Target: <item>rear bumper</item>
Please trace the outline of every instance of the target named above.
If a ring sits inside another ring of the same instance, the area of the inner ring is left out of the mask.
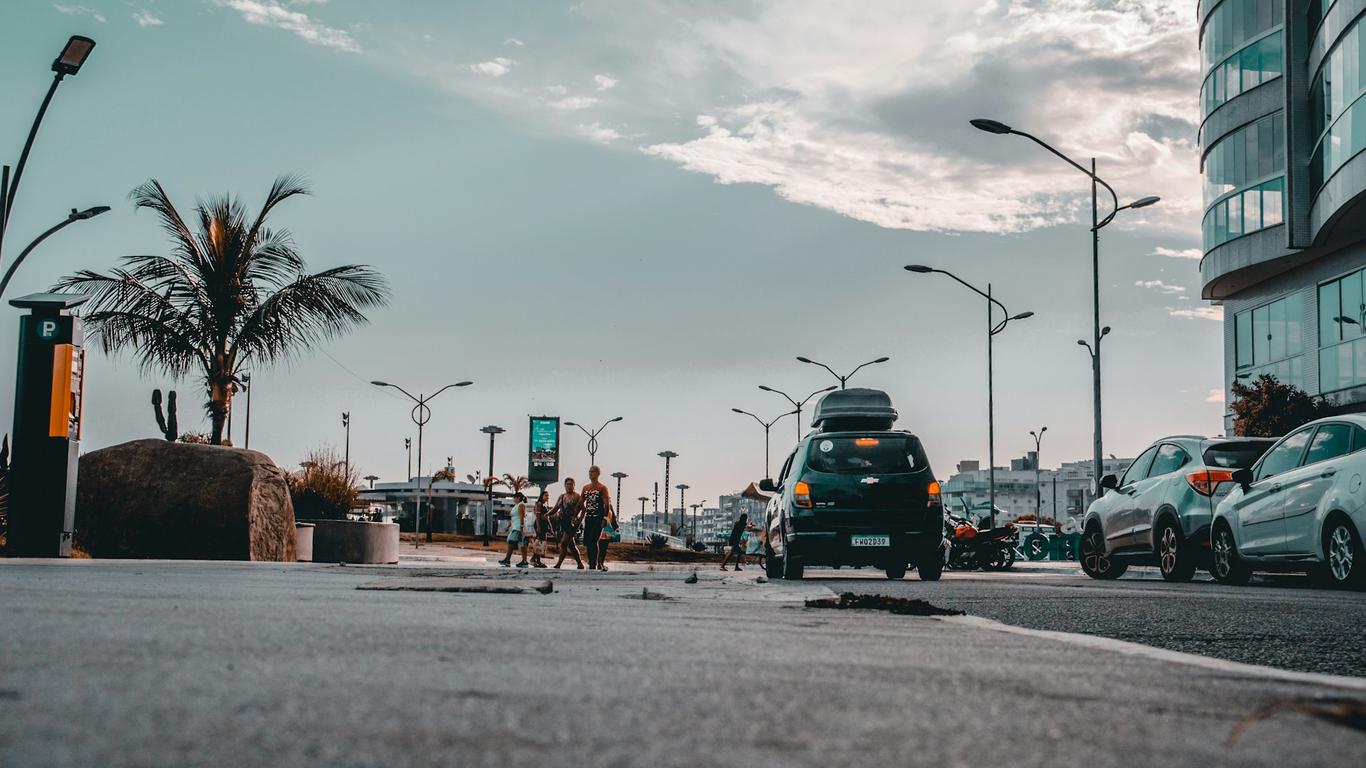
[[[914,564],[921,556],[938,556],[943,534],[939,531],[888,531],[884,529],[844,529],[840,530],[820,530],[789,533],[786,542],[788,554],[807,565],[873,565],[882,566],[893,563]],[[886,536],[889,546],[853,546],[853,536]]]

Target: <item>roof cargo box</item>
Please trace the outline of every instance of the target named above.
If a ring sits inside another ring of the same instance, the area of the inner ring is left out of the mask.
[[[812,427],[823,432],[869,430],[889,430],[898,417],[896,409],[892,407],[890,397],[883,391],[865,388],[853,388],[830,392],[817,403],[812,422]]]

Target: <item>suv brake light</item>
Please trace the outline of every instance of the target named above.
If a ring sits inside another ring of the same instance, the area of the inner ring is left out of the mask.
[[[1233,481],[1232,470],[1211,470],[1207,469],[1187,474],[1187,480],[1193,490],[1204,496],[1212,496],[1220,483]]]
[[[810,487],[808,483],[804,481],[799,481],[794,486],[794,502],[798,507],[807,508],[812,508],[812,503],[810,495]]]
[[[941,491],[940,484],[936,481],[931,481],[927,488],[927,506],[937,506],[941,504]]]

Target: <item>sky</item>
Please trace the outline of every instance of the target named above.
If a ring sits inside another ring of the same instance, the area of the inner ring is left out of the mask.
[[[349,263],[371,264],[389,278],[394,300],[359,331],[254,374],[251,445],[291,468],[313,447],[344,447],[340,412],[352,413],[351,456],[361,473],[398,481],[407,471],[403,438],[416,435],[403,396],[367,384],[384,378],[419,394],[465,378],[476,383],[436,398],[424,441],[423,472],[452,462],[460,475],[487,468],[487,424],[503,425],[494,471],[525,474],[529,415],[553,415],[594,425],[621,415],[600,437],[603,472],[627,471],[623,497],[648,496],[664,476],[660,450],[676,451],[670,482],[689,484],[688,502],[711,501],[763,476],[763,429],[731,407],[773,417],[791,408],[761,383],[801,397],[834,381],[799,354],[844,370],[885,354],[892,362],[864,369],[853,382],[887,390],[942,479],[963,459],[987,459],[985,303],[944,276],[905,273],[910,262],[948,269],[1032,318],[1013,323],[995,340],[997,465],[1034,447],[1028,431],[1045,425],[1044,466],[1091,455],[1091,360],[1076,341],[1091,336],[1089,181],[1028,140],[974,131],[967,120],[991,116],[1039,136],[1078,159],[1091,158],[1125,201],[1159,194],[1158,206],[1122,213],[1102,236],[1106,452],[1131,457],[1162,434],[1222,432],[1222,310],[1199,300],[1198,48],[1191,0],[948,0],[820,2],[285,0],[11,0],[0,7],[0,157],[13,164],[50,78],[49,63],[71,33],[99,41],[83,71],[62,83],[37,140],[12,216],[3,262],[72,207],[111,204],[112,212],[67,228],[33,252],[5,298],[43,290],[78,268],[110,269],[123,255],[168,252],[154,217],[131,208],[128,192],[155,177],[185,211],[203,196],[232,192],[254,210],[277,174],[302,174],[314,193],[276,208],[272,223],[289,230],[312,271]],[[156,434],[150,390],[177,388],[184,429],[207,429],[199,381],[174,382],[96,349],[87,374],[85,451]],[[585,439],[565,431],[565,474],[586,475]],[[18,311],[8,308],[0,318],[0,360],[14,360]],[[772,429],[774,472],[797,436],[790,416]],[[0,420],[12,414],[13,377],[0,375]],[[237,401],[233,434],[241,445],[246,400]]]

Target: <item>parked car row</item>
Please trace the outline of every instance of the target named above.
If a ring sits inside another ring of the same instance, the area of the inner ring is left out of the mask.
[[[1346,415],[1316,420],[1281,438],[1212,438],[1176,436],[1159,439],[1146,449],[1121,476],[1107,475],[1100,482],[1105,493],[1091,504],[1084,518],[1080,557],[1084,573],[1096,579],[1116,579],[1133,563],[1156,563],[1164,579],[1177,582],[1190,580],[1198,568],[1205,568],[1221,583],[1244,584],[1255,571],[1309,573],[1326,586],[1366,588],[1366,557],[1361,534],[1366,528],[1366,495],[1362,487],[1366,471],[1366,416]]]

